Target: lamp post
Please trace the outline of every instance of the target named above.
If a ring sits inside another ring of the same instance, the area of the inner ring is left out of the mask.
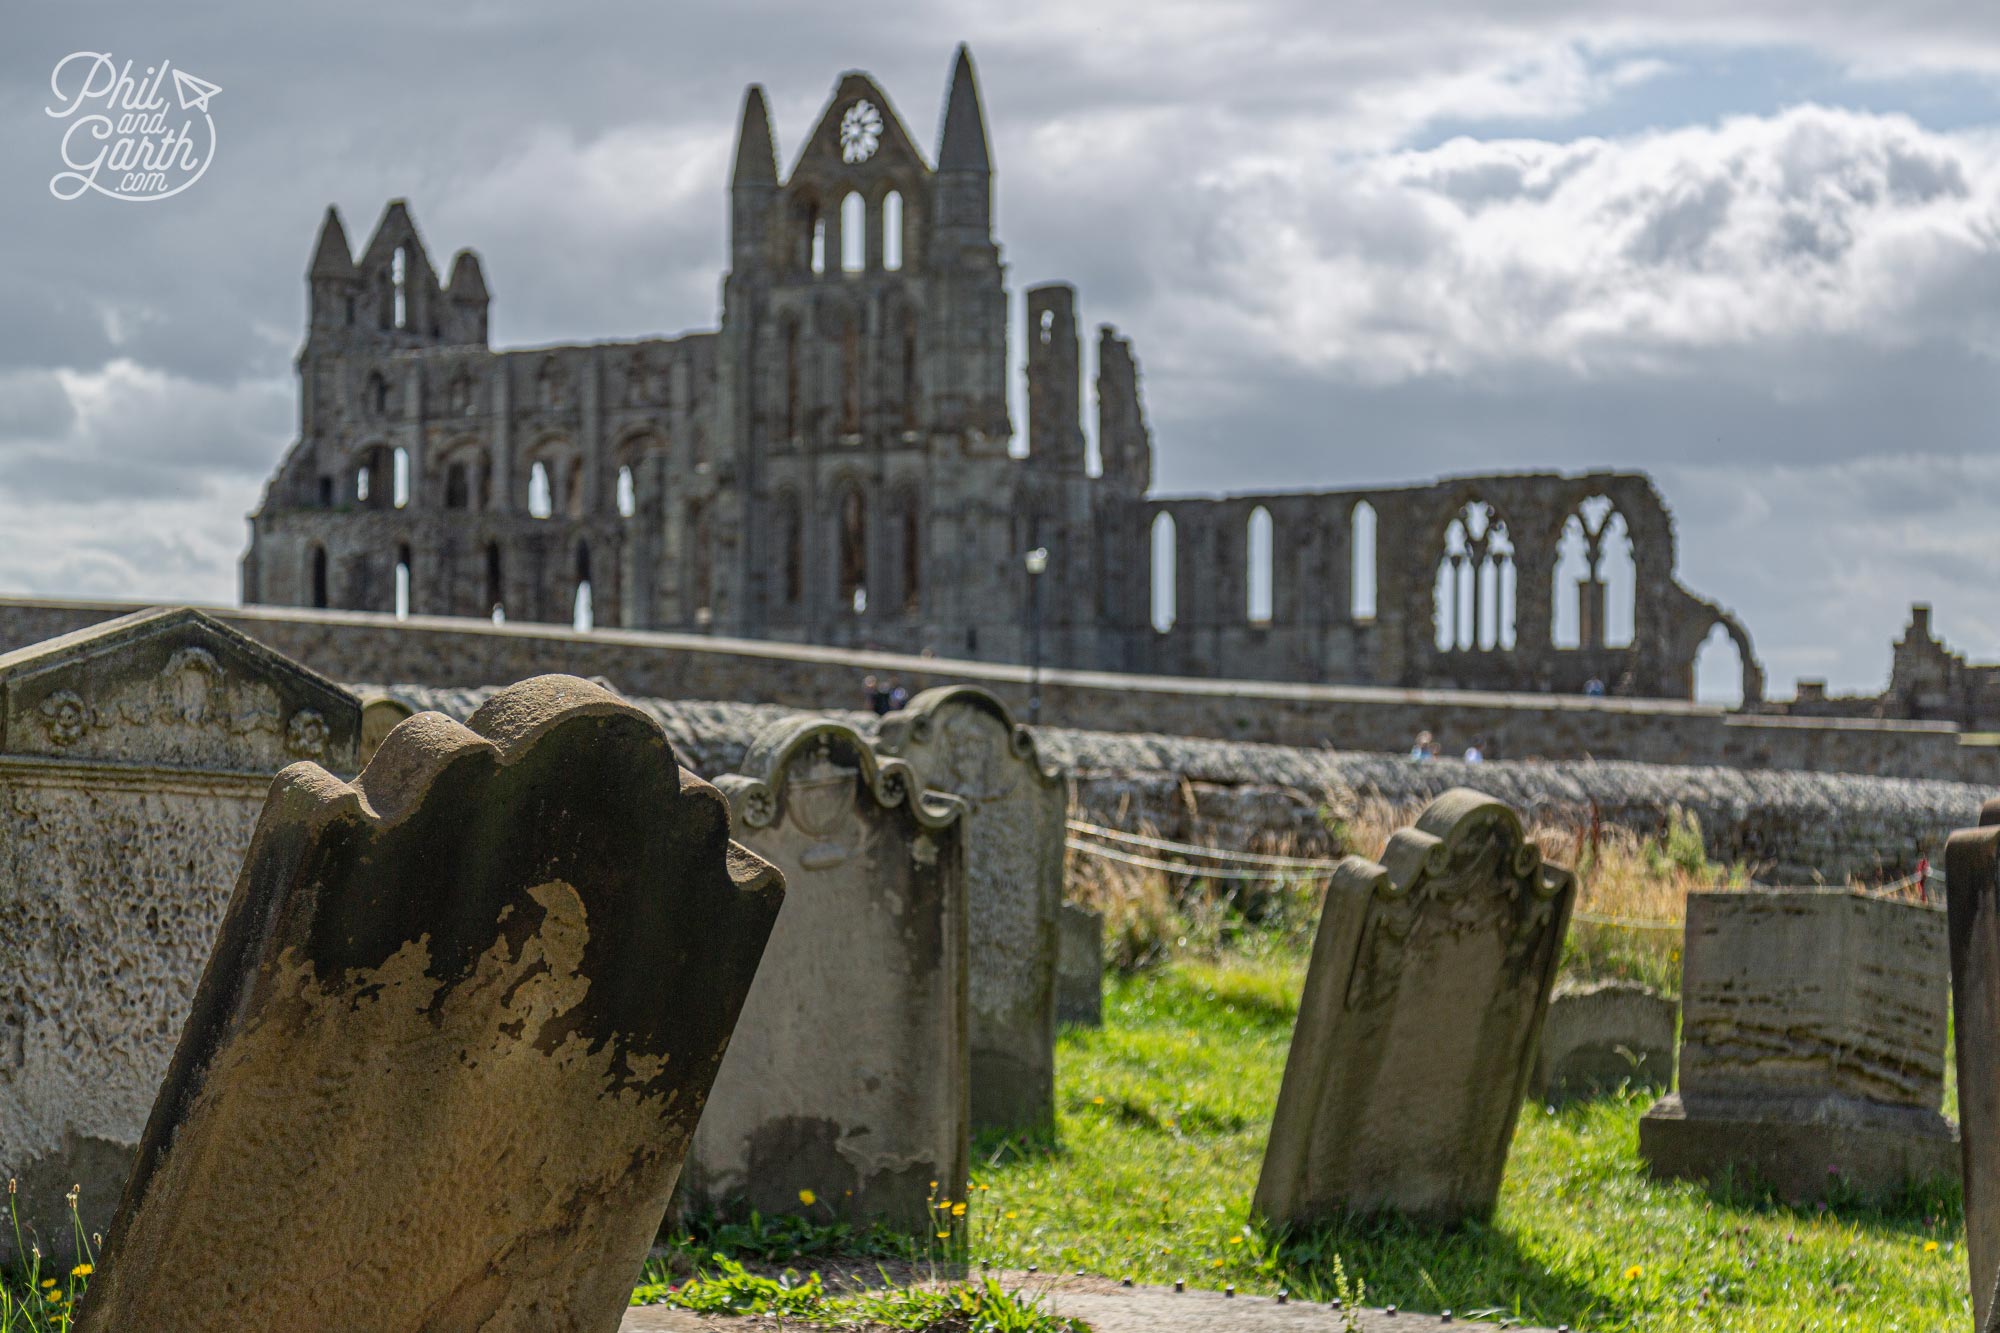
[[[1030,635],[1029,648],[1030,672],[1029,721],[1031,725],[1039,722],[1040,705],[1041,641],[1041,610],[1040,577],[1047,569],[1048,548],[1038,546],[1024,553],[1024,563],[1030,587]]]

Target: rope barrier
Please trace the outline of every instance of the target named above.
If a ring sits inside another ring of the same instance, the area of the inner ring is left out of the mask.
[[[1076,838],[1066,838],[1065,845],[1071,850],[1141,868],[1194,877],[1218,880],[1266,882],[1290,878],[1319,880],[1329,878],[1329,872],[1302,873],[1296,870],[1289,874],[1276,870],[1261,871],[1242,868],[1200,866],[1177,862],[1169,862],[1136,855]]]
[[[1077,820],[1068,820],[1067,827],[1074,832],[1084,833],[1097,838],[1205,859],[1304,870],[1331,871],[1338,862],[1242,852],[1196,846],[1104,827]]]
[[[1575,911],[1570,915],[1573,922],[1637,930],[1681,931],[1683,926],[1681,922],[1625,918]]]

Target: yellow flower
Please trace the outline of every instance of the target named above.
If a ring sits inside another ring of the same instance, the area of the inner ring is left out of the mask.
[[[938,1183],[935,1179],[928,1183],[930,1191],[935,1191],[938,1187]]]
[[[1094,1096],[1092,1099],[1092,1105],[1103,1105],[1105,1101],[1104,1097],[1100,1096]]]
[[[63,1299],[62,1293],[55,1290],[48,1290],[43,1293],[47,1301],[51,1303],[60,1303]]]
[[[94,1265],[90,1263],[84,1263],[78,1265],[71,1270],[71,1276],[76,1277],[86,1277],[90,1275],[94,1272]]]
[[[1003,1214],[1006,1219],[1011,1220],[1018,1218],[1018,1213],[1012,1209]]]
[[[803,1188],[798,1193],[799,1200],[803,1205],[810,1206],[814,1205],[817,1201],[817,1197],[814,1191],[808,1188]]]
[[[1635,1264],[1627,1268],[1624,1272],[1624,1278],[1629,1281],[1638,1279],[1642,1276],[1644,1271],[1643,1266]]]
[[[950,1234],[948,1231],[942,1231],[937,1233],[936,1234],[937,1238],[942,1239],[948,1239]]]
[[[48,1278],[42,1280],[40,1284],[43,1288],[55,1288],[58,1284],[56,1278]]]
[[[990,1189],[989,1185],[983,1183],[978,1186],[979,1190],[983,1192]]]
[[[940,1201],[937,1205],[938,1210],[943,1211],[948,1211],[952,1206],[950,1199],[945,1199]]]
[[[1929,1253],[1938,1251],[1940,1245],[1934,1240],[1929,1240],[1924,1245],[1924,1252]]]
[[[1239,1245],[1243,1243],[1243,1238],[1240,1234],[1229,1238],[1228,1243],[1232,1245]]]
[[[951,1212],[954,1217],[963,1217],[967,1210],[967,1205],[961,1202],[952,1206]]]

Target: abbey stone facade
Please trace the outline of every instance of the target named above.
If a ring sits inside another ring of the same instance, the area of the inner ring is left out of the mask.
[[[730,187],[730,256],[719,329],[670,339],[498,351],[488,346],[488,291],[477,255],[460,250],[442,284],[404,202],[392,201],[358,260],[331,208],[311,261],[299,433],[254,513],[241,590],[254,603],[645,628],[1010,661],[1082,668],[1304,681],[1575,691],[1594,678],[1619,693],[1689,697],[1695,653],[1717,625],[1737,644],[1747,699],[1761,696],[1761,674],[1740,624],[1677,583],[1671,517],[1647,477],[1614,473],[1465,477],[1410,487],[1206,498],[1152,497],[1153,452],[1131,343],[1107,325],[1097,332],[1096,463],[1087,456],[1076,291],[1062,282],[1027,289],[1025,452],[1010,450],[1008,290],[992,223],[994,167],[973,65],[959,49],[933,158],[925,155],[872,78],[848,72],[782,179],[762,89],[746,93]],[[1608,560],[1628,550],[1625,624],[1607,614]],[[1039,576],[1025,556],[1049,553]]]

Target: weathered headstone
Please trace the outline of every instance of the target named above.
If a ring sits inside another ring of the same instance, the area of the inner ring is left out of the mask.
[[[414,709],[401,700],[382,694],[375,694],[362,697],[360,744],[360,762],[364,764],[368,762],[394,727],[414,714]]]
[[[969,1149],[966,892],[961,804],[924,791],[906,763],[879,757],[857,733],[843,724],[806,718],[777,723],[759,735],[745,755],[742,772],[717,779],[731,803],[737,839],[786,873],[787,901],[695,1139],[677,1210],[685,1213],[741,1209],[920,1225],[934,1196],[963,1201]]]
[[[614,1330],[658,1223],[784,894],[778,872],[728,841],[728,813],[719,792],[680,768],[662,731],[648,716],[586,681],[551,675],[496,694],[465,725],[426,712],[398,726],[352,786],[310,763],[287,768],[274,784],[83,1309],[79,1330],[284,1329],[299,1333]]]
[[[971,967],[969,982],[973,1124],[977,1127],[1021,1128],[1052,1125],[1054,1116],[1055,995],[1067,796],[1061,775],[1042,766],[1032,737],[993,695],[976,687],[952,686],[922,692],[880,724],[880,748],[909,762],[927,788],[957,796],[970,808],[966,833]]]
[[[1510,1139],[1528,1080],[1575,893],[1574,876],[1544,861],[1511,808],[1479,792],[1456,788],[1437,797],[1411,826],[1391,835],[1380,863],[1346,856],[1332,873],[1254,1203],[1257,1214],[1279,1224],[1305,1224],[1344,1214],[1394,1212],[1444,1224],[1487,1217],[1495,1206]]]
[[[1913,1180],[1952,1173],[1959,1163],[1955,1129],[1941,1113],[1946,1035],[1948,952],[1946,915],[1939,909],[1833,887],[1695,893],[1687,898],[1677,1092],[1660,1099],[1640,1121],[1639,1151],[1656,1174],[1718,1181],[1726,1172],[1743,1183],[1767,1186],[1789,1201],[1817,1198],[1836,1186],[1880,1197]]]
[[[1617,1090],[1620,1086],[1670,1088],[1673,1080],[1677,1003],[1650,987],[1634,982],[1606,981],[1587,985],[1559,985],[1554,992],[1542,1031],[1530,1092],[1536,1099],[1552,1102]]]
[[[1102,1026],[1103,914],[1065,901],[1060,912],[1057,981],[1057,1015],[1059,1023],[1093,1027]]]
[[[2000,800],[1988,800],[1980,811],[1979,828],[1955,832],[1947,842],[1946,867],[1949,942],[1966,1245],[1976,1330],[1993,1333],[2000,1325],[1996,1318],[1996,1285],[2000,1283],[2000,826]]]
[[[70,1259],[74,1230],[65,1194],[78,1187],[77,1211],[87,1232],[108,1227],[273,774],[301,757],[353,771],[359,703],[338,687],[196,610],[162,610],[135,614],[0,656],[0,1177],[17,1180],[25,1240],[53,1258]],[[0,1224],[0,1263],[16,1262],[14,1229]]]

